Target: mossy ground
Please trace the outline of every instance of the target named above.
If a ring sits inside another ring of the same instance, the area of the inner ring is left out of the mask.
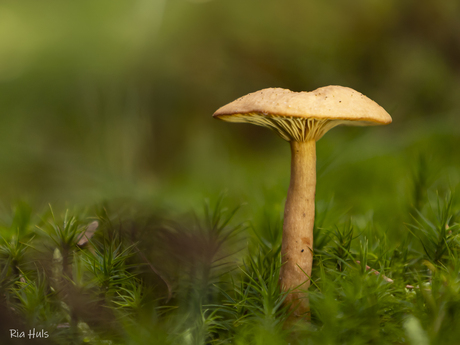
[[[49,338],[34,341],[49,344],[410,344],[460,344],[460,254],[459,230],[460,204],[455,192],[455,178],[458,174],[458,163],[440,155],[430,159],[430,151],[408,157],[420,144],[416,142],[396,155],[383,154],[360,160],[362,172],[351,159],[336,173],[356,185],[356,195],[349,194],[354,187],[330,182],[334,192],[324,192],[326,178],[333,181],[333,173],[319,157],[319,189],[316,210],[314,265],[310,290],[311,322],[286,323],[289,314],[278,288],[283,199],[277,200],[284,191],[273,188],[260,192],[253,186],[255,196],[251,202],[259,205],[259,209],[238,203],[234,195],[212,197],[190,213],[164,212],[166,208],[131,200],[105,202],[94,207],[54,210],[52,205],[37,211],[24,201],[2,210],[1,249],[1,341],[21,343],[21,339],[11,339],[9,329],[48,331]],[[446,136],[446,140],[433,146],[441,147],[456,141],[455,136]],[[371,185],[370,177],[387,184]],[[88,226],[94,230],[95,220],[98,226],[94,234],[88,231]],[[409,173],[400,175],[393,168]],[[392,194],[397,188],[405,193]]]

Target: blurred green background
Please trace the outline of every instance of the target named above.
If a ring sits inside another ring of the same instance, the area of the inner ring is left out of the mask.
[[[268,130],[248,125],[235,125],[213,120],[210,115],[219,107],[245,94],[267,87],[282,87],[297,91],[308,91],[331,84],[349,86],[363,93],[384,107],[393,116],[393,124],[385,127],[334,129],[318,142],[318,206],[334,198],[338,210],[383,220],[418,200],[411,189],[419,167],[426,171],[424,182],[427,188],[440,185],[454,187],[459,183],[460,110],[460,2],[453,0],[377,0],[329,1],[151,0],[9,1],[0,2],[0,199],[5,205],[22,198],[35,205],[93,205],[105,200],[139,200],[174,213],[190,210],[207,197],[214,197],[224,190],[232,201],[247,203],[241,214],[248,220],[263,209],[281,213],[289,181],[289,145]],[[401,224],[397,216],[393,224]]]

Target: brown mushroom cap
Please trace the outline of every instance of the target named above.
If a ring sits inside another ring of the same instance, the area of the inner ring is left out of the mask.
[[[345,125],[364,126],[388,124],[392,122],[391,116],[378,104],[362,94],[348,87],[336,86],[326,86],[310,92],[295,92],[280,88],[267,88],[244,96],[218,109],[212,116],[226,121],[233,122],[251,123],[269,128],[275,131],[284,139],[288,141],[293,140],[297,141],[318,140],[330,129],[338,125]]]

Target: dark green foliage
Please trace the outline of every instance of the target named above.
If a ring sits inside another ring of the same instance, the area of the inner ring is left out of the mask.
[[[4,219],[0,226],[0,260],[6,261],[5,269],[11,269],[15,277],[19,277],[19,272],[24,263],[24,258],[27,252],[30,248],[30,243],[33,238],[32,226],[31,222],[32,210],[25,202],[19,202],[13,208],[11,213],[5,213],[2,215]]]
[[[417,224],[413,225],[409,225],[409,229],[420,241],[428,260],[434,263],[442,263],[443,259],[447,258],[453,249],[459,249],[459,241],[458,237],[460,228],[459,224],[453,223],[453,219],[455,215],[452,211],[452,196],[448,195],[443,201],[438,196],[436,206],[429,205],[428,215],[425,215],[421,212],[417,210],[418,217],[414,218]]]
[[[106,205],[97,211],[98,228],[85,244],[77,245],[89,223],[95,220],[71,215],[68,210],[59,218],[52,211],[36,218],[41,230],[33,238],[32,212],[12,211],[13,217],[3,216],[5,227],[1,254],[0,291],[2,295],[2,317],[7,316],[16,328],[32,327],[49,330],[52,343],[61,344],[234,344],[454,344],[460,341],[458,322],[460,315],[460,255],[458,206],[453,195],[440,196],[428,190],[429,199],[413,217],[414,224],[408,226],[397,242],[390,242],[387,229],[366,216],[351,219],[345,215],[338,216],[331,202],[317,207],[316,236],[312,282],[309,292],[312,317],[311,322],[288,323],[289,309],[283,302],[286,296],[278,288],[282,226],[282,218],[266,214],[265,223],[248,225],[237,221],[238,208],[227,209],[221,196],[213,206],[206,202],[203,214],[172,221],[141,211],[116,211]],[[7,223],[16,224],[16,232],[11,231]]]

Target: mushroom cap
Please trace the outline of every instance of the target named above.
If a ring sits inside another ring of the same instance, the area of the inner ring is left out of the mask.
[[[362,94],[348,87],[336,86],[325,86],[310,92],[295,92],[280,88],[267,88],[244,96],[220,108],[214,113],[213,117],[232,122],[251,123],[273,129],[286,140],[306,141],[314,139],[318,140],[330,129],[338,125],[347,125],[364,126],[388,124],[392,122],[391,116],[378,104]]]

